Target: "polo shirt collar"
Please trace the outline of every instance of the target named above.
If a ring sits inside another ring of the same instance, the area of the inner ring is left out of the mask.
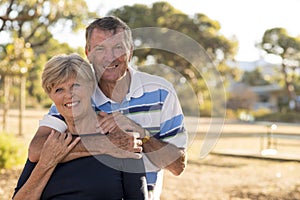
[[[132,67],[130,66],[129,65],[128,70],[131,76],[131,82],[129,91],[126,96],[126,100],[128,101],[132,98],[137,98],[143,95],[144,91],[142,85],[142,81],[140,76],[139,75],[140,72],[139,72]],[[108,102],[116,103],[114,101],[105,96],[103,92],[101,91],[99,87],[96,87],[95,91],[92,97],[94,102],[95,102],[96,106],[102,105]]]

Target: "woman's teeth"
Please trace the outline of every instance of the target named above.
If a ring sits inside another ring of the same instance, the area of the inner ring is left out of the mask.
[[[75,102],[65,104],[67,108],[68,107],[72,107],[78,105],[80,103],[77,101]]]

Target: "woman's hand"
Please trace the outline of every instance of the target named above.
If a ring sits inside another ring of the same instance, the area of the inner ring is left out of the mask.
[[[44,166],[51,167],[55,166],[66,157],[66,156],[75,146],[79,141],[81,137],[77,137],[72,142],[72,137],[71,133],[60,133],[54,130],[52,130],[46,141],[43,146],[41,153],[40,160],[41,164],[44,164]]]

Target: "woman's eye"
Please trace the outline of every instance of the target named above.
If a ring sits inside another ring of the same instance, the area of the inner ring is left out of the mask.
[[[73,88],[79,88],[81,85],[78,83],[74,83],[73,86]]]
[[[58,89],[55,89],[55,93],[58,93],[62,91],[64,89],[60,88],[56,88]]]

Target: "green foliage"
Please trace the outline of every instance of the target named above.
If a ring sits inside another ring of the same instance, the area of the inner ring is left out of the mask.
[[[47,101],[47,97],[41,87],[41,72],[46,61],[55,54],[76,52],[82,55],[84,54],[83,48],[73,49],[67,43],[61,44],[53,38],[53,32],[58,33],[69,28],[71,30],[75,32],[85,27],[89,20],[97,16],[95,13],[89,11],[85,0],[66,0],[62,1],[52,0],[32,0],[14,1],[2,0],[0,4],[1,11],[0,16],[0,32],[5,32],[8,36],[7,44],[0,44],[0,72],[4,74],[17,74],[25,71],[27,80],[26,85],[27,94],[26,96],[30,98],[31,106],[42,104]],[[11,94],[10,99],[12,99],[14,104],[18,104],[16,96]],[[11,86],[12,90],[18,91],[18,84]],[[38,103],[33,103],[33,96]],[[2,92],[0,86],[0,93]]]
[[[235,110],[240,110],[238,109],[247,110],[251,110],[256,102],[258,97],[257,96],[246,84],[242,83],[236,83],[231,86],[227,103],[227,108],[229,108]]]
[[[170,4],[166,2],[156,2],[149,6],[138,4],[131,6],[125,6],[111,11],[110,14],[118,16],[128,24],[132,28],[157,27],[166,28],[160,33],[152,33],[146,31],[141,34],[136,33],[133,38],[137,41],[135,44],[137,49],[134,53],[138,65],[143,65],[150,57],[155,63],[164,64],[172,68],[184,76],[193,88],[196,95],[202,98],[201,101],[206,103],[201,105],[202,113],[206,116],[211,114],[211,95],[212,91],[207,91],[209,90],[207,82],[210,82],[210,78],[214,79],[211,68],[212,63],[216,64],[217,70],[221,79],[225,82],[238,76],[238,71],[233,68],[228,66],[227,61],[233,58],[237,51],[237,41],[233,38],[230,39],[223,36],[220,31],[221,27],[218,21],[210,19],[206,14],[197,13],[193,16],[186,14],[175,8]],[[193,50],[194,48],[178,38],[174,32],[179,33],[190,39],[203,48],[203,52],[197,52],[200,50]],[[179,53],[177,54],[163,49],[168,49],[168,45],[182,52],[191,59],[185,58]],[[194,109],[193,104],[182,102],[183,106],[191,106],[185,110],[189,113]],[[143,48],[149,46],[151,47],[155,46],[162,48]]]
[[[296,93],[299,87],[300,82],[297,82],[297,78],[299,81],[299,73],[295,73],[300,69],[299,62],[300,64],[300,37],[293,37],[289,35],[286,29],[282,28],[271,28],[273,29],[266,30],[262,38],[262,42],[258,44],[258,47],[267,53],[274,55],[281,58],[281,64],[280,62],[281,68],[280,72],[282,75],[282,80],[284,83],[286,91],[288,95],[289,100],[295,101],[297,95]],[[300,110],[299,106],[295,106],[295,110]]]
[[[20,142],[13,134],[4,133],[0,133],[0,169],[4,168],[8,169],[16,166],[24,164],[26,157],[27,153],[24,143]]]
[[[266,108],[260,108],[260,109],[253,111],[251,111],[251,113],[254,117],[255,115],[255,118],[258,118],[269,115],[269,114],[273,113],[270,109]]]
[[[265,79],[262,74],[260,68],[256,68],[255,70],[251,71],[246,71],[242,77],[242,78],[241,82],[245,83],[250,86],[254,86],[267,85],[271,83]]]
[[[209,101],[205,101],[201,103],[200,106],[200,116],[203,117],[211,117],[212,115],[212,103]]]

